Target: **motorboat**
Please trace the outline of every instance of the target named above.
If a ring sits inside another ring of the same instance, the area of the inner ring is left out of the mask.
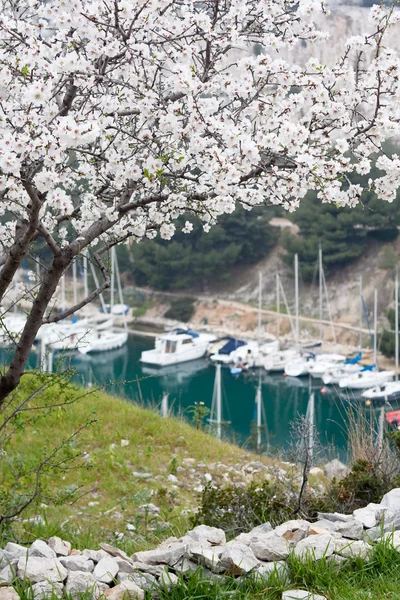
[[[357,364],[346,364],[341,367],[332,368],[327,370],[322,377],[322,380],[325,385],[332,385],[339,384],[339,381],[346,377],[359,372],[363,368]]]
[[[86,336],[82,340],[78,345],[78,349],[80,353],[84,354],[101,352],[114,350],[123,346],[128,341],[128,332],[124,331],[102,330],[98,330],[94,329]]]
[[[335,364],[344,362],[346,358],[344,355],[334,354],[324,354],[316,355],[311,352],[308,353],[301,356],[303,357],[288,362],[285,366],[284,371],[286,375],[296,377],[304,376],[310,374],[310,369],[315,367],[315,371],[318,372],[317,369],[321,368],[328,363]]]
[[[219,362],[223,364],[229,364],[234,362],[234,355],[237,350],[243,347],[247,346],[247,342],[231,337],[227,337],[221,339],[214,343],[210,344],[209,353],[210,351],[210,359],[214,362]]]
[[[378,385],[364,391],[361,395],[364,400],[388,402],[394,401],[400,399],[400,381],[390,381],[382,385]]]
[[[328,355],[324,359],[322,354],[319,360],[317,356],[314,363],[309,365],[309,374],[314,378],[321,378],[328,371],[339,367],[340,366],[344,365],[345,359],[344,355],[339,355],[331,354],[333,355]]]
[[[301,358],[301,354],[297,349],[291,348],[292,349],[283,350],[270,354],[264,357],[261,365],[269,372],[283,372],[287,363],[293,361],[297,360]]]
[[[155,348],[151,350],[143,351],[140,360],[143,363],[161,367],[193,360],[203,357],[206,353],[208,345],[212,342],[216,340],[216,336],[210,334],[198,333],[186,328],[178,328],[156,338],[155,343]]]
[[[358,389],[369,389],[369,388],[381,385],[393,380],[395,374],[394,371],[377,371],[374,364],[363,368],[360,372],[349,375],[339,381],[339,388]]]

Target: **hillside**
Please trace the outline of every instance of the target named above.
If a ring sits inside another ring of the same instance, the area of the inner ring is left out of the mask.
[[[271,462],[230,444],[221,442],[178,419],[162,419],[156,411],[148,410],[101,392],[95,392],[85,396],[65,409],[56,409],[38,421],[18,430],[0,463],[0,479],[5,483],[12,477],[10,468],[6,465],[8,456],[12,458],[14,466],[19,460],[33,465],[54,447],[94,417],[96,422],[67,444],[67,457],[77,456],[80,468],[59,468],[43,478],[41,505],[30,508],[19,524],[21,539],[28,542],[36,537],[46,538],[54,534],[68,539],[77,547],[94,547],[100,541],[116,543],[130,552],[137,548],[141,549],[171,535],[185,531],[189,526],[188,517],[198,503],[201,486],[208,481],[247,481]],[[65,503],[53,506],[45,497],[67,498],[75,489],[77,493]]]

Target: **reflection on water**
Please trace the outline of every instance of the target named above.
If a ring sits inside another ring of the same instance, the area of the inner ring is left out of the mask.
[[[205,359],[198,360],[162,369],[141,365],[139,361],[141,352],[152,347],[153,340],[130,337],[126,346],[110,352],[91,355],[75,355],[65,358],[77,372],[76,381],[87,386],[104,386],[109,393],[149,405],[160,405],[163,394],[168,392],[170,405],[174,412],[188,413],[189,408],[202,401],[211,409],[215,374],[215,366]],[[346,445],[345,412],[349,397],[340,398],[337,389],[332,389],[326,394],[321,394],[322,381],[285,377],[279,374],[268,374],[262,370],[261,377],[263,405],[268,432],[268,437],[271,448],[287,448],[290,441],[290,424],[300,415],[305,415],[311,389],[315,392],[315,418],[320,440],[323,445],[334,445],[343,454]],[[230,421],[229,436],[243,443],[249,440],[255,418],[255,400],[259,374],[254,369],[233,378],[228,368],[222,368],[223,421]],[[30,368],[37,365],[37,355],[32,354]],[[7,362],[9,354],[3,353],[3,361]]]

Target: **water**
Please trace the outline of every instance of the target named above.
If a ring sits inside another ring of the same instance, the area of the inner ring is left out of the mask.
[[[109,393],[127,398],[150,406],[160,405],[164,393],[169,393],[169,404],[175,414],[182,413],[191,419],[191,410],[195,404],[202,402],[211,409],[215,375],[215,366],[205,359],[201,359],[161,369],[139,364],[139,359],[142,351],[154,347],[151,339],[130,337],[127,346],[115,351],[102,354],[72,357],[72,364],[78,372],[79,381],[85,385],[106,385]],[[261,376],[264,418],[267,425],[267,430],[263,443],[269,445],[270,450],[287,449],[291,438],[291,422],[306,414],[310,391],[308,378],[287,378],[280,374],[269,375],[263,370]],[[241,444],[254,442],[254,424],[256,417],[255,397],[259,374],[254,370],[233,378],[228,368],[222,368],[223,421],[229,422],[223,428],[224,436]],[[325,446],[334,446],[344,459],[347,437],[344,425],[344,407],[335,391],[324,395],[319,392],[323,382],[319,380],[311,380],[315,394],[315,422],[321,443]]]
[[[104,386],[107,392],[147,406],[160,406],[162,397],[165,393],[169,393],[169,405],[172,413],[185,415],[190,420],[194,404],[202,402],[211,409],[216,367],[205,358],[161,369],[152,368],[139,362],[141,352],[153,347],[154,339],[130,337],[126,346],[114,351],[92,355],[73,355],[67,359],[77,372],[76,381],[85,386]],[[321,380],[285,377],[281,374],[268,375],[263,369],[261,375],[263,406],[263,421],[267,427],[263,431],[263,447],[268,446],[270,452],[289,449],[291,439],[291,423],[306,413],[311,389],[315,395],[315,423],[320,442],[325,448],[334,447],[335,451],[330,453],[346,459],[347,434],[346,429],[346,411],[350,407],[339,396],[335,388],[325,395],[320,392],[322,385]],[[227,368],[222,367],[223,419],[226,423],[223,428],[223,437],[241,444],[254,445],[256,435],[254,425],[256,418],[255,398],[259,375],[259,370],[253,370],[234,377]],[[39,356],[32,352],[29,368],[38,366]],[[8,354],[3,352],[3,361],[7,362]]]

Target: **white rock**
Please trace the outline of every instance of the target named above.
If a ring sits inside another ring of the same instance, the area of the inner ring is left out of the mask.
[[[140,514],[148,514],[159,515],[161,511],[159,507],[156,506],[152,503],[147,503],[149,504],[145,504],[138,507],[137,512]]]
[[[282,600],[327,600],[324,596],[319,595],[303,590],[287,590],[282,593]]]
[[[127,524],[126,528],[127,526],[128,531],[136,531],[136,526],[131,523],[127,523]]]
[[[59,559],[61,563],[67,570],[72,571],[78,571],[93,572],[94,568],[94,562],[83,555],[63,557]]]
[[[343,537],[356,540],[360,540],[362,536],[363,532],[363,523],[357,519],[353,519],[346,522],[335,522],[335,531],[341,534]]]
[[[59,556],[68,556],[71,551],[71,543],[63,540],[57,536],[52,536],[48,541],[48,546]]]
[[[95,563],[98,563],[101,559],[105,557],[110,556],[106,551],[102,549],[100,550],[96,550],[85,549],[82,553],[85,557],[91,560]]]
[[[384,495],[381,501],[381,505],[389,509],[392,513],[396,513],[400,512],[400,488],[396,488],[391,490],[391,491]]]
[[[26,579],[33,583],[44,581],[57,582],[61,582],[66,578],[68,573],[58,559],[54,558],[51,559],[39,557],[28,557],[28,559],[21,557],[18,562],[17,571],[18,576],[20,580]]]
[[[279,526],[274,529],[274,533],[277,535],[282,536],[289,531],[294,531],[299,529],[305,531],[307,531],[311,524],[307,521],[303,520],[291,520],[286,522]]]
[[[358,509],[353,512],[353,516],[360,521],[361,521],[365,528],[370,528],[375,526],[382,522],[385,514],[389,509],[381,504],[371,503],[366,506],[366,507]]]
[[[29,551],[29,556],[33,556],[45,558],[56,558],[56,552],[46,544],[43,540],[37,539],[31,544]]]
[[[340,540],[335,540],[335,552],[346,558],[353,558],[357,557],[365,559],[370,555],[372,549],[371,545],[363,541],[349,541],[344,539]]]
[[[394,532],[389,532],[384,534],[380,539],[379,541],[388,541],[399,553],[400,551],[400,531],[392,531]],[[0,576],[1,578],[1,574],[0,572]]]
[[[157,582],[156,578],[152,575],[147,573],[141,573],[137,571],[133,573],[127,573],[119,572],[117,576],[117,582],[120,583],[127,580],[133,581],[137,586],[145,591],[155,589],[157,586]]]
[[[221,529],[204,525],[199,525],[192,530],[187,533],[187,537],[188,536],[196,541],[201,542],[203,538],[213,545],[226,545],[226,539],[225,532]]]
[[[103,557],[99,562],[94,569],[93,574],[96,580],[105,583],[111,583],[117,575],[119,568],[117,561],[114,557]]]
[[[65,587],[65,591],[66,595],[70,595],[73,600],[80,600],[84,594],[90,593],[91,597],[96,600],[100,597],[100,590],[97,582],[92,573],[86,572],[72,571],[69,572]]]
[[[173,566],[175,571],[178,573],[182,574],[189,573],[197,571],[199,567],[198,563],[192,560],[185,558],[183,558],[174,565]]]
[[[250,544],[250,547],[256,557],[261,560],[268,561],[284,560],[289,556],[290,548],[288,541],[274,532],[268,535],[271,537],[266,537]]]
[[[294,549],[294,554],[301,558],[305,558],[310,557],[315,560],[330,556],[334,551],[334,538],[329,534],[321,534],[308,537],[300,541]]]
[[[320,476],[324,475],[324,470],[318,467],[314,467],[310,469],[310,475],[316,476]]]
[[[165,571],[161,574],[159,581],[160,585],[169,590],[172,586],[177,584],[179,580],[177,576],[173,573]]]
[[[7,565],[7,566],[3,568],[0,572],[0,586],[4,585],[6,583],[11,584],[13,580],[15,577],[15,569],[13,569],[11,565]]]
[[[5,552],[10,554],[10,555],[18,558],[22,557],[26,557],[29,553],[28,549],[25,547],[18,544],[12,542],[8,542],[5,547],[4,550]]]
[[[245,574],[256,568],[258,566],[259,562],[250,548],[244,544],[237,543],[237,544],[225,547],[220,559],[220,566],[228,575],[238,575]]]
[[[261,534],[265,534],[270,533],[273,529],[270,523],[266,521],[266,523],[259,525],[255,527],[246,534],[247,535],[254,537],[256,537]]]
[[[215,552],[212,548],[203,547],[199,545],[191,547],[189,551],[190,557],[197,561],[201,565],[205,566],[213,572],[218,573],[222,572],[223,568],[221,567],[219,554]]]
[[[318,519],[325,519],[333,522],[342,521],[340,522],[345,522],[354,518],[350,515],[346,515],[341,513],[334,512],[336,513],[324,513],[320,512],[322,513],[318,513]]]
[[[126,580],[111,589],[105,591],[105,595],[108,600],[144,600],[144,591],[133,582],[134,581]]]
[[[121,445],[121,447],[125,447],[129,445],[129,440],[125,439],[121,439],[120,443]]]
[[[333,480],[331,479],[335,478],[339,480],[344,478],[350,471],[349,467],[348,467],[343,463],[336,458],[328,463],[324,467],[325,473],[328,479]]]
[[[280,580],[282,580],[287,584],[290,580],[290,570],[287,564],[283,562],[266,562],[261,564],[256,568],[255,573],[256,576],[267,580],[271,577],[272,574],[276,574]]]
[[[13,587],[0,587],[0,600],[20,600],[20,597]]]
[[[159,547],[154,550],[138,552],[132,556],[133,561],[147,563],[153,565],[166,564],[171,566],[180,560],[188,550],[189,546],[188,542],[173,542],[173,543]]]
[[[50,598],[62,598],[63,592],[63,584],[59,582],[55,582],[51,583],[46,581],[36,583],[32,585],[33,599],[36,600],[46,600]]]
[[[175,475],[171,474],[169,474],[167,478],[168,481],[174,483],[178,483],[178,479]]]

